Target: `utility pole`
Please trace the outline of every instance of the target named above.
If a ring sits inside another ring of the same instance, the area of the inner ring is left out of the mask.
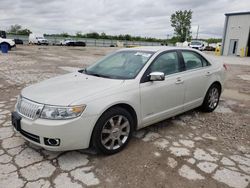
[[[199,24],[198,26],[196,36],[196,41],[198,39],[199,29]]]

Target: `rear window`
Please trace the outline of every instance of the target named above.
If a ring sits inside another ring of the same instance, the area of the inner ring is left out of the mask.
[[[191,45],[201,45],[201,43],[199,42],[191,42]]]
[[[211,65],[210,64],[210,63],[200,55],[194,52],[190,51],[183,51],[182,54],[186,69],[187,70],[196,69],[202,67]]]

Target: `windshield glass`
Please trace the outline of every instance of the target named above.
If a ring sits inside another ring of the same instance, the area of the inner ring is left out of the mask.
[[[191,42],[191,45],[201,45],[201,43],[199,42]]]
[[[135,78],[140,71],[152,55],[153,54],[152,52],[140,51],[121,51],[110,55],[101,60],[95,64],[86,69],[85,72],[87,74],[102,77],[104,77],[116,79],[131,79]]]

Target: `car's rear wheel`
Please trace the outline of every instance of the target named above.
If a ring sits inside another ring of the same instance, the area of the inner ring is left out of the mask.
[[[205,97],[201,108],[202,108],[203,111],[207,112],[211,112],[215,110],[218,105],[220,97],[221,91],[220,86],[217,84],[212,84],[208,90]]]
[[[130,113],[126,110],[122,108],[118,107],[114,107],[105,112],[104,113],[99,119],[96,124],[93,132],[92,141],[93,145],[97,151],[98,151],[104,154],[113,154],[118,152],[122,150],[128,143],[131,137],[133,130],[134,125],[133,127],[134,122],[132,117]]]

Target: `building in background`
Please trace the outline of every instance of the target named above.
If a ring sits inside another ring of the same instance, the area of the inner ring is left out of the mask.
[[[249,56],[250,56],[250,11],[248,12],[227,13],[224,15],[226,16],[225,20],[223,37],[222,50],[221,48],[222,55]]]

